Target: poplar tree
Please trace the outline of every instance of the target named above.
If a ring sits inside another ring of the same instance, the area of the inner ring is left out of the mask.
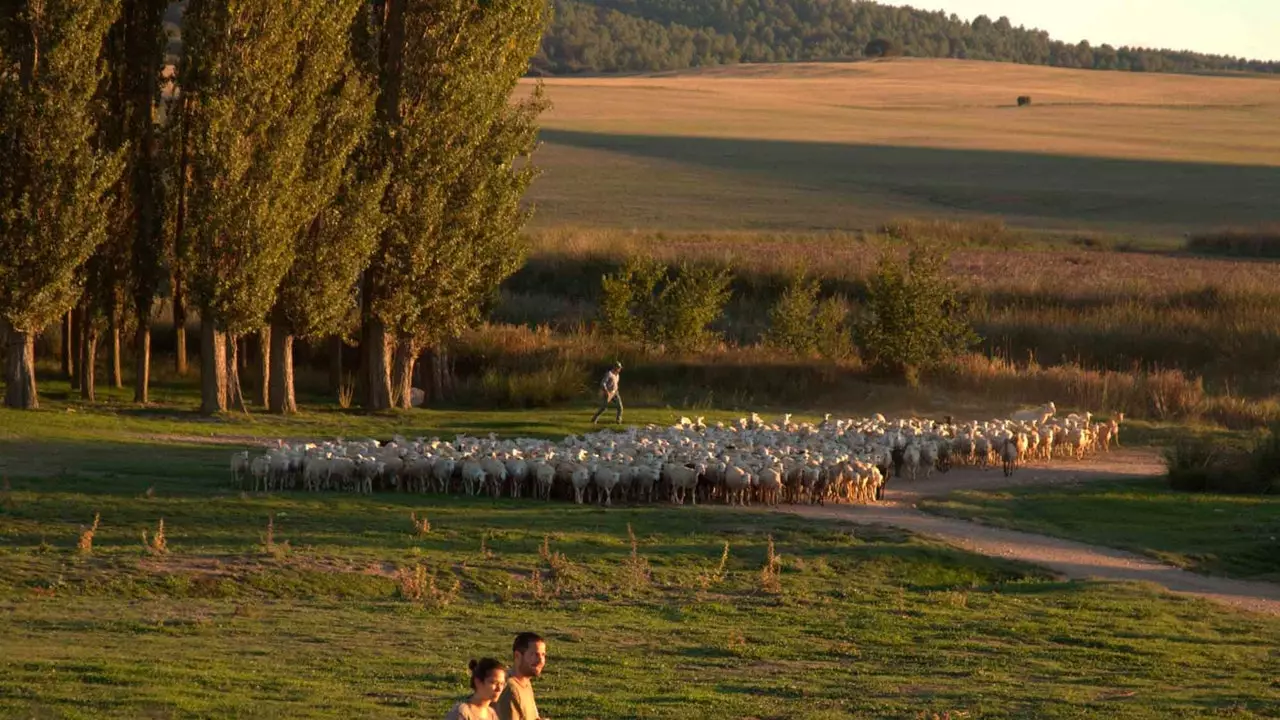
[[[374,146],[376,162],[390,177],[382,206],[388,221],[362,285],[362,334],[364,406],[373,410],[409,405],[414,363],[421,346],[442,343],[478,319],[483,302],[520,263],[518,233],[527,216],[519,202],[534,172],[526,159],[536,143],[535,119],[546,103],[540,91],[513,106],[511,96],[537,48],[549,15],[545,0],[374,0],[371,32],[379,80],[378,120]],[[389,350],[395,344],[394,390]]]
[[[119,0],[17,0],[0,5],[0,329],[7,341],[5,405],[14,408],[38,408],[33,339],[50,323],[58,321],[80,296],[83,264],[106,237],[112,187],[122,173],[120,154],[103,148],[98,141],[99,90],[103,75],[104,38],[119,13]]]
[[[359,150],[369,137],[376,99],[372,81],[353,53],[351,28],[365,2],[346,0],[332,5],[308,43],[311,70],[327,77],[330,85],[320,99],[320,120],[313,128],[302,179],[294,187],[299,205],[300,230],[295,234],[295,260],[282,280],[271,315],[268,384],[268,408],[275,413],[296,413],[292,349],[295,336],[316,340],[338,332],[355,304],[357,283],[371,256],[383,227],[380,205],[386,183],[384,174],[370,169]]]
[[[190,291],[201,313],[202,411],[225,411],[229,397],[243,405],[234,371],[235,337],[260,328],[276,302],[277,289],[294,262],[296,236],[303,222],[317,214],[296,187],[307,184],[307,156],[313,149],[313,134],[336,84],[334,54],[320,51],[339,11],[348,13],[341,27],[350,29],[355,1],[336,3],[331,0],[193,0],[187,11],[181,77],[190,143],[189,170],[191,178],[186,201],[184,240]]]
[[[166,40],[163,23],[167,0],[122,0],[121,15],[108,37],[110,82],[105,125],[109,143],[124,149],[125,170],[117,187],[112,246],[116,255],[112,315],[113,382],[119,379],[119,334],[124,323],[125,307],[132,311],[135,334],[133,341],[135,364],[134,401],[144,403],[149,399],[151,312],[164,275],[165,238],[164,233],[163,159],[158,116]]]

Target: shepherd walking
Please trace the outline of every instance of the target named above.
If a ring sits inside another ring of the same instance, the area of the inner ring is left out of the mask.
[[[592,419],[593,424],[597,423],[600,416],[607,408],[611,402],[616,401],[617,407],[615,423],[621,423],[624,409],[619,390],[620,375],[622,370],[622,362],[615,362],[614,366],[604,375],[600,384],[602,402]]]

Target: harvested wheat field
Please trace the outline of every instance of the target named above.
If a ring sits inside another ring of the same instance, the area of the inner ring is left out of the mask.
[[[540,225],[799,230],[860,228],[892,217],[1000,215],[1022,227],[1105,229],[1128,234],[1166,236],[1216,226],[1258,224],[1280,218],[1272,199],[1280,194],[1280,80],[1262,77],[1213,77],[1112,73],[953,60],[898,59],[886,62],[744,66],[631,77],[554,78],[545,82],[554,107],[544,118],[544,147],[536,159],[546,172],[534,189]],[[1017,96],[1030,94],[1034,104],[1018,109]]]

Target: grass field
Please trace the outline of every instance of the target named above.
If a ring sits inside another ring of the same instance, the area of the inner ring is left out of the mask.
[[[962,491],[946,497],[922,501],[921,509],[1002,527],[1062,537],[1139,552],[1172,564],[1201,572],[1280,582],[1280,497],[1200,494],[1171,491],[1162,480],[1090,484],[1073,487],[1012,489],[1004,491]]]
[[[337,419],[342,413],[314,408],[299,420],[235,419],[201,421],[172,406],[143,417],[51,401],[45,412],[0,414],[6,481],[0,502],[0,714],[7,717],[415,717],[441,715],[463,692],[465,661],[474,655],[501,654],[515,632],[532,627],[549,637],[551,661],[538,693],[543,711],[555,718],[812,717],[916,717],[953,710],[971,718],[1159,718],[1177,716],[1273,717],[1280,709],[1274,690],[1280,621],[1229,612],[1134,585],[1052,581],[1033,569],[975,556],[896,531],[835,525],[757,509],[643,507],[603,509],[429,496],[256,495],[227,489],[224,466],[230,447],[207,445],[211,433],[232,444],[262,438],[466,430],[556,434],[581,428],[577,413],[422,413]],[[167,553],[145,551],[142,531],[153,535],[164,518]],[[777,582],[762,578],[771,537],[779,557]],[[76,545],[96,514],[101,520],[88,553]],[[430,520],[430,532],[417,535],[410,513]],[[656,421],[664,410],[638,410]]]
[[[1118,232],[1139,237],[1168,236],[1225,225],[1247,225],[1280,220],[1272,199],[1280,193],[1280,137],[1272,130],[1280,119],[1280,83],[1272,78],[1232,78],[1110,73],[951,60],[900,59],[891,62],[741,66],[649,76],[547,79],[553,109],[543,118],[545,146],[537,159],[547,172],[534,186],[539,226],[704,229],[840,230],[869,227],[893,217],[966,217],[997,214],[1019,227]],[[1035,99],[1032,107],[1014,108],[1015,97],[1027,94]]]

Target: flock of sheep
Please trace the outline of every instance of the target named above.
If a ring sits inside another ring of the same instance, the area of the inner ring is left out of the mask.
[[[235,453],[230,464],[233,485],[245,489],[265,492],[295,490],[368,493],[386,491],[572,499],[575,503],[653,502],[793,503],[872,502],[881,498],[885,483],[891,476],[911,480],[959,465],[990,467],[1000,464],[1007,476],[1023,463],[1061,458],[1077,459],[1117,444],[1121,414],[1105,423],[1094,422],[1090,413],[1058,417],[1053,402],[1043,407],[993,421],[957,423],[918,419],[887,420],[879,414],[866,418],[797,423],[787,414],[770,424],[754,413],[731,424],[706,425],[701,418],[684,418],[670,427],[651,426],[568,437],[560,442],[536,439],[457,436],[452,442],[431,438],[290,443],[279,442],[263,454]]]

